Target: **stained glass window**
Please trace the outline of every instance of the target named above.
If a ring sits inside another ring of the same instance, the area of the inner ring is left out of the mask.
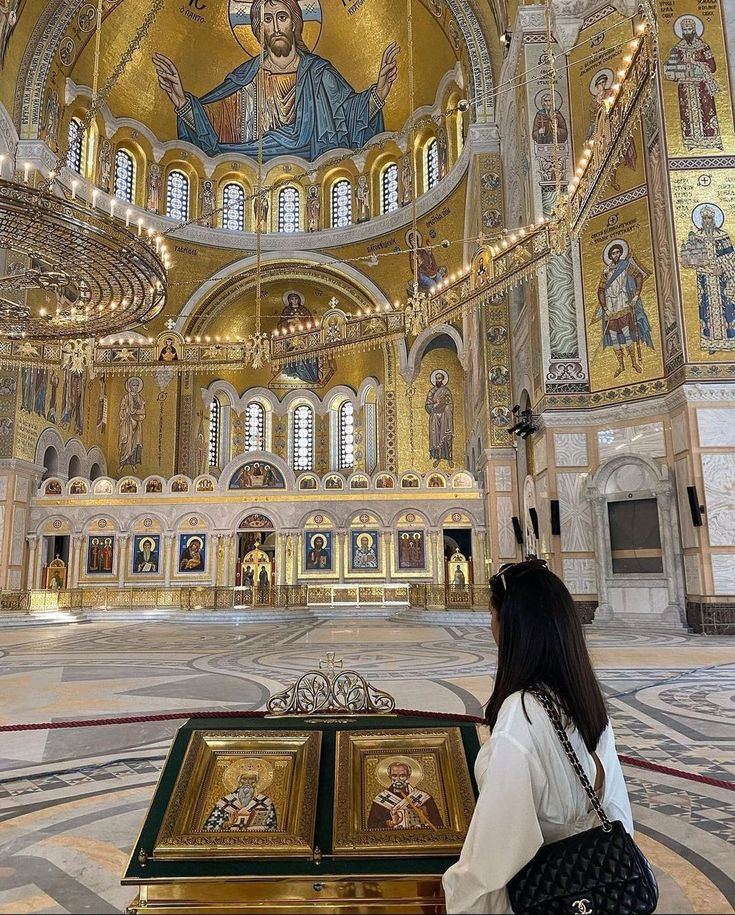
[[[170,218],[180,221],[186,221],[189,216],[189,207],[190,183],[187,175],[178,170],[174,170],[169,173],[167,181],[167,200],[166,213]]]
[[[304,403],[295,409],[292,415],[292,468],[296,472],[312,471],[314,462],[314,415],[311,406]]]
[[[120,149],[116,152],[115,161],[114,190],[115,197],[130,203],[134,203],[135,185],[135,163],[133,158],[126,150]]]
[[[80,120],[74,118],[69,122],[68,138],[67,166],[81,175],[85,142],[85,133]]]
[[[338,444],[339,470],[354,468],[355,459],[354,450],[355,437],[354,414],[354,407],[351,402],[346,401],[339,407],[338,422],[338,433],[339,439]]]
[[[219,466],[220,454],[220,401],[215,397],[210,405],[209,428],[209,467],[215,467]]]
[[[233,231],[245,231],[245,192],[242,186],[234,182],[226,184],[223,190],[223,227]]]
[[[299,231],[300,221],[300,199],[298,189],[291,186],[286,186],[279,191],[278,198],[278,231],[284,233],[293,233]]]
[[[381,180],[381,213],[385,214],[399,209],[399,172],[397,164],[391,163],[383,170]]]
[[[248,404],[245,413],[245,451],[265,451],[265,410],[262,404],[255,401]]]
[[[425,149],[425,166],[426,190],[430,190],[438,184],[439,180],[439,164],[438,143],[436,138],[430,140]]]
[[[352,187],[350,181],[343,179],[338,181],[333,185],[332,192],[332,226],[339,228],[345,227],[352,224]]]

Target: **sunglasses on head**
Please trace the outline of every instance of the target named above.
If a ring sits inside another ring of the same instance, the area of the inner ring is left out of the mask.
[[[531,569],[548,569],[548,564],[546,560],[540,559],[530,559],[518,562],[504,564],[496,574],[491,578],[491,582],[499,582],[502,586],[504,591],[507,592],[509,582],[511,582],[521,574]]]

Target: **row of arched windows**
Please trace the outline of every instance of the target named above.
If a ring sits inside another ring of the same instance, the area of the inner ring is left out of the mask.
[[[310,472],[315,470],[315,415],[312,405],[301,403],[292,410],[289,419],[289,462],[295,473]],[[344,399],[334,412],[336,439],[333,451],[333,470],[349,470],[355,467],[355,414],[353,402]],[[209,466],[222,468],[231,458],[229,428],[230,405],[216,395],[210,404],[209,423]],[[259,401],[251,401],[244,411],[244,452],[266,451],[268,447],[266,428],[267,417],[265,407]]]
[[[165,192],[165,215],[177,221],[187,221],[191,215],[191,179],[184,171],[174,168],[167,174]],[[291,233],[300,231],[302,215],[301,195],[298,186],[286,185],[277,192],[275,222],[278,233]],[[243,185],[235,181],[229,181],[222,187],[222,227],[232,231],[246,231],[246,192]],[[127,150],[120,148],[115,152],[113,179],[113,194],[124,202],[134,203],[136,198],[136,161]],[[330,197],[330,225],[334,228],[343,228],[353,224],[353,209],[354,187],[348,178],[340,178],[332,185]],[[381,170],[379,194],[380,216],[394,211],[400,207],[399,168],[397,162],[390,162]],[[75,171],[82,174],[86,148],[86,133],[80,120],[74,117],[69,123],[67,165]],[[438,140],[432,137],[423,149],[424,188],[429,191],[438,184],[441,176]]]

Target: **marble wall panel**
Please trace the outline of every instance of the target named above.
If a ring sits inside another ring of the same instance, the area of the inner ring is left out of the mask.
[[[699,557],[696,555],[691,554],[683,556],[687,595],[701,595],[702,592]]]
[[[735,408],[711,408],[699,407],[697,411],[697,417],[700,445],[704,447],[735,447]]]
[[[600,462],[623,454],[632,454],[651,458],[665,456],[666,452],[663,425],[662,421],[615,429],[602,430],[598,432],[598,443]]]
[[[4,500],[7,498],[8,486],[8,476],[0,476],[0,500]]]
[[[687,485],[691,482],[688,467],[688,460],[685,456],[675,462],[675,477],[680,523],[682,547],[687,548],[698,547],[698,539],[694,528],[692,524],[687,491]]]
[[[702,454],[702,468],[705,488],[706,520],[708,526],[710,545],[715,546],[735,546],[735,452],[726,454]]]
[[[554,433],[554,443],[556,463],[557,467],[588,466],[588,456],[587,437],[585,433]]]
[[[560,506],[561,538],[562,552],[594,552],[592,522],[590,505],[583,495],[587,480],[587,474],[565,472],[557,474],[557,487]]]
[[[672,442],[674,454],[689,450],[690,445],[688,437],[686,416],[683,412],[672,416],[671,422]]]
[[[564,558],[563,563],[563,579],[567,587],[572,594],[595,594],[597,590],[596,577],[596,564],[594,559],[574,558]]]
[[[534,443],[534,456],[535,472],[537,473],[547,468],[547,441],[545,436],[543,436]]]
[[[13,531],[10,558],[11,565],[18,565],[22,562],[26,533],[26,509],[16,509],[13,516]]]
[[[720,596],[730,595],[735,595],[735,556],[728,554],[714,554],[711,558],[714,583],[714,594]]]
[[[15,499],[20,502],[24,502],[28,500],[30,489],[30,480],[26,477],[16,477],[15,494]]]
[[[510,466],[501,465],[494,468],[495,490],[498,492],[508,492],[512,491],[512,470]]]
[[[512,524],[513,510],[513,502],[511,497],[500,496],[496,499],[496,503],[499,549],[499,559],[513,559],[516,555],[516,542]]]

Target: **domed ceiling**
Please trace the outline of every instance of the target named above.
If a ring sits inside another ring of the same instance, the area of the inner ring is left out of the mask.
[[[403,131],[410,113],[406,8],[402,0],[266,0],[264,11],[266,91],[265,158],[292,154],[311,161],[332,149],[359,149],[380,132]],[[139,51],[110,95],[108,105],[115,118],[128,118],[146,125],[161,142],[184,138],[212,156],[222,153],[256,154],[258,133],[253,111],[260,50],[254,34],[260,15],[260,3],[249,0],[183,0],[165,5]],[[413,20],[416,107],[433,106],[443,76],[454,69],[464,44],[457,24],[444,0],[415,1]],[[109,5],[103,29],[100,81],[104,82],[124,53],[144,12],[135,0],[120,0]],[[78,44],[66,71],[77,86],[92,85],[95,41],[91,32]]]

